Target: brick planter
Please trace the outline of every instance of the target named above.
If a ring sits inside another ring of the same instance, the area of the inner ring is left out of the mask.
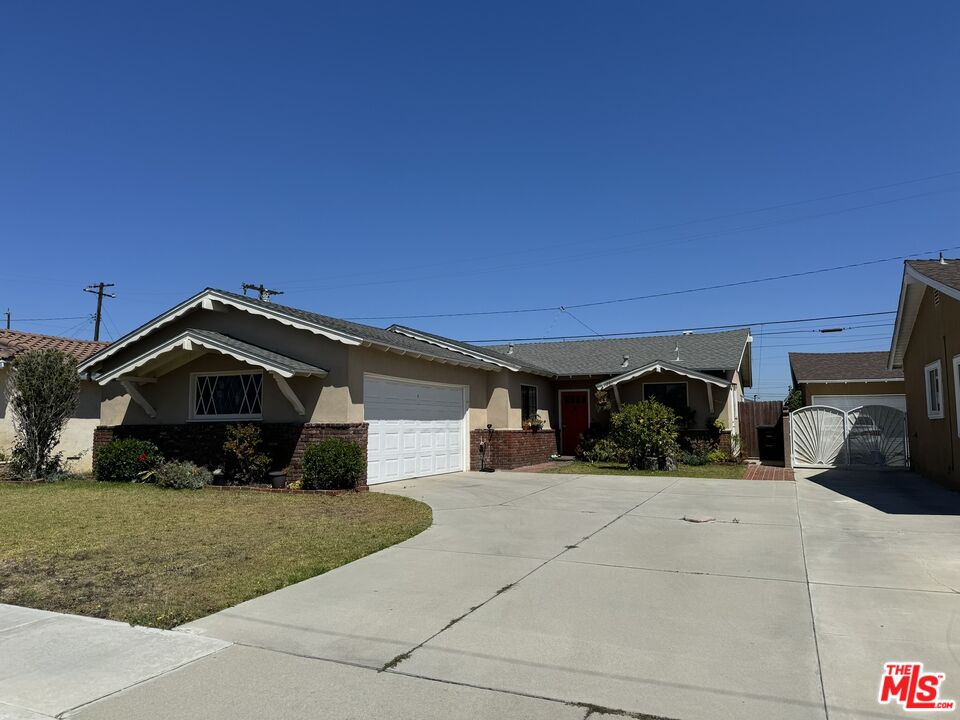
[[[93,445],[93,463],[95,468],[99,448],[114,439],[135,438],[153,442],[168,460],[188,460],[205,467],[217,467],[223,465],[223,449],[227,426],[234,423],[189,423],[174,425],[150,424],[138,425],[102,426],[95,428]],[[271,467],[277,469],[290,465],[289,482],[302,479],[301,467],[303,455],[307,447],[328,438],[337,437],[360,445],[366,453],[367,441],[367,423],[335,424],[253,423],[260,427],[264,451],[271,459]],[[366,487],[365,478],[357,487],[358,491]]]
[[[551,430],[543,430],[536,432],[528,430],[495,430],[486,457],[487,466],[496,469],[512,469],[547,462],[552,454],[556,454],[558,449],[556,433]],[[470,432],[471,453],[471,470],[480,470],[480,443],[486,441],[488,434],[486,430],[474,430]]]

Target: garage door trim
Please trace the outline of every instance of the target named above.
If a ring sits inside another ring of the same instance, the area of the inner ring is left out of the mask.
[[[466,384],[448,383],[399,377],[384,374],[364,372],[363,377],[364,389],[368,378],[393,382],[417,385],[423,385],[452,388],[459,388],[462,392],[462,435],[461,439],[462,457],[462,467],[464,471],[470,470],[470,426],[469,419],[470,397],[470,387]],[[364,395],[364,421],[367,422],[366,413],[366,398]]]

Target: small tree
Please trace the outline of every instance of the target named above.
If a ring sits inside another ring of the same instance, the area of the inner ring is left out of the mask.
[[[784,405],[788,412],[792,412],[804,406],[803,393],[798,387],[790,387],[784,401]]]
[[[653,399],[638,403],[624,405],[621,410],[612,415],[610,438],[623,453],[630,468],[641,468],[645,457],[674,457],[679,453],[677,419],[673,410]]]
[[[75,359],[59,350],[39,350],[22,353],[16,357],[5,391],[7,402],[12,411],[15,430],[14,462],[19,472],[32,479],[45,477],[58,469],[60,457],[53,452],[57,445],[66,422],[74,412],[79,401],[80,380]]]

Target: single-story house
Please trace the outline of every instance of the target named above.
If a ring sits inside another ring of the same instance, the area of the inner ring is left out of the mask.
[[[208,463],[219,454],[226,423],[244,421],[260,423],[266,447],[279,468],[289,463],[294,477],[307,444],[332,435],[351,439],[367,447],[369,484],[480,467],[480,444],[486,441],[492,466],[503,469],[545,461],[558,450],[571,454],[584,430],[608,412],[597,393],[607,393],[610,407],[652,396],[685,411],[691,428],[705,428],[718,417],[730,428],[737,424],[737,403],[751,382],[749,330],[676,336],[481,347],[398,325],[382,329],[219,290],[206,289],[123,337],[81,364],[81,372],[104,389],[95,447],[121,435],[153,439],[167,455]],[[545,423],[539,432],[526,429],[536,415]]]
[[[56,349],[71,355],[81,362],[106,347],[105,343],[10,330],[0,330],[0,451],[9,455],[14,445],[14,423],[12,411],[8,407],[4,390],[10,373],[10,365],[17,355],[25,351],[47,349]],[[78,407],[65,426],[57,450],[73,471],[84,472],[91,470],[92,454],[92,443],[94,430],[100,423],[100,387],[94,382],[85,379],[81,384]]]
[[[888,358],[888,368],[903,371],[905,383],[910,454],[914,468],[925,475],[960,488],[960,358],[960,259],[914,260],[905,262],[894,333]]]
[[[891,369],[887,367],[888,352],[803,353],[789,352],[789,362],[794,387],[802,391],[804,405],[826,405],[848,411],[864,405],[884,405],[906,411],[906,401],[902,369]]]

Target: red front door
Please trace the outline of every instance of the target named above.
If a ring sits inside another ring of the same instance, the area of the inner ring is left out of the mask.
[[[561,391],[560,396],[561,433],[562,455],[574,455],[582,433],[589,427],[589,395],[587,391],[578,391]]]

